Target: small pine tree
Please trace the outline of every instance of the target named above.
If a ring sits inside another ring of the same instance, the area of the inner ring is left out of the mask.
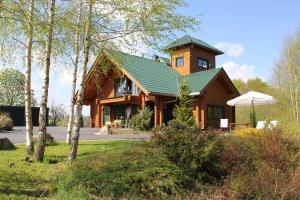
[[[176,106],[173,112],[173,114],[176,120],[179,122],[188,126],[195,126],[195,120],[193,114],[193,106],[194,100],[193,102],[193,97],[189,95],[191,92],[190,88],[189,87],[188,80],[186,79],[184,79],[181,84],[180,89],[179,104],[177,105]]]

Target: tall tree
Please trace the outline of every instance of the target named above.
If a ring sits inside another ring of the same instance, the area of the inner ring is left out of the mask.
[[[42,96],[40,105],[39,122],[39,130],[37,143],[37,147],[35,153],[35,160],[39,162],[42,162],[44,157],[45,146],[46,142],[46,117],[47,107],[48,97],[49,79],[49,75],[51,60],[52,45],[53,35],[54,24],[55,6],[56,1],[55,0],[51,0],[50,3],[50,13],[47,26],[48,28],[48,32],[46,44],[46,56],[44,62],[45,62],[44,71],[44,77],[42,89]]]
[[[191,97],[190,95],[191,91],[189,87],[188,80],[186,79],[184,79],[181,84],[180,88],[179,103],[175,108],[173,113],[176,120],[188,126],[194,126],[195,124],[195,120],[193,114],[193,104],[194,104],[192,95]]]
[[[300,85],[300,54],[300,29],[294,34],[289,36],[284,43],[282,52],[281,57],[275,66],[273,74],[273,78],[272,80],[277,90],[284,94],[289,100],[289,106],[284,106],[284,110],[290,110],[292,114],[292,118],[296,123],[300,123],[300,107],[299,103],[300,93],[299,89]],[[288,114],[284,115],[284,116],[288,117]]]
[[[89,0],[88,10],[87,15],[87,20],[85,29],[84,44],[84,55],[83,70],[82,75],[79,92],[78,93],[77,100],[75,108],[75,112],[74,117],[75,115],[74,125],[73,136],[72,134],[71,150],[69,154],[68,161],[72,161],[72,160],[76,159],[77,155],[78,146],[80,129],[80,119],[82,111],[83,100],[84,88],[85,79],[87,68],[89,56],[90,44],[90,33],[92,21],[93,0]]]
[[[34,25],[33,27],[34,6],[35,2],[34,0],[30,0],[30,12],[28,22],[28,28],[27,55],[26,59],[25,80],[25,111],[26,131],[26,160],[29,160],[31,156],[32,156],[34,152],[33,135],[32,115],[31,108],[32,107],[31,103],[32,101],[31,96],[31,81],[32,55],[33,35],[33,31]]]
[[[78,8],[77,13],[77,21],[75,45],[75,49],[74,68],[73,73],[72,88],[71,97],[70,108],[70,112],[68,124],[67,135],[66,142],[67,144],[71,144],[71,138],[72,128],[74,120],[74,99],[76,87],[77,77],[78,65],[79,61],[80,45],[81,39],[80,41],[80,37],[81,25],[80,27],[81,19],[81,14],[82,4],[82,0],[78,0],[78,5],[77,3]]]

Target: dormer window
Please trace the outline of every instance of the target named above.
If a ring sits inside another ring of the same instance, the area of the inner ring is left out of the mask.
[[[176,57],[176,67],[179,67],[184,65],[184,59],[181,55],[181,57]]]
[[[208,68],[209,63],[208,60],[202,58],[198,58],[197,61],[197,63],[198,67],[203,68]]]

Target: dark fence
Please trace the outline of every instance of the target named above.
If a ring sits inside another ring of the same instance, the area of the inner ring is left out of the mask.
[[[23,106],[0,106],[0,112],[2,112],[9,113],[11,118],[12,118],[14,125],[15,126],[24,126],[26,125],[25,116],[25,107]],[[32,120],[33,126],[38,126],[39,124],[39,107],[32,107]],[[49,109],[47,107],[46,122],[48,126],[49,113]]]

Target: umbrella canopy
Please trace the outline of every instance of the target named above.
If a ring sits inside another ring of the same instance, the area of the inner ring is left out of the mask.
[[[275,98],[269,95],[263,93],[252,91],[249,92],[231,100],[227,101],[227,104],[231,106],[242,105],[263,105],[274,104],[278,101]]]

